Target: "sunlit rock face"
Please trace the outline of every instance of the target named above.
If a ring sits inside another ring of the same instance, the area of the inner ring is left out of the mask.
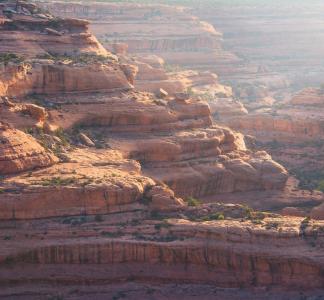
[[[56,48],[73,49],[76,44],[68,36],[76,31],[92,36],[87,30],[88,21],[57,18],[22,0],[16,7],[11,1],[1,2],[2,11],[10,23],[16,25],[12,41],[17,44],[19,32],[22,36],[30,29],[38,37],[32,40],[42,51],[38,53],[28,51],[6,52],[1,57],[0,92],[0,239],[3,245],[0,249],[0,296],[12,298],[34,297],[100,299],[127,297],[128,291],[110,295],[111,291],[120,288],[120,282],[158,283],[164,294],[168,284],[176,282],[182,288],[187,284],[203,287],[207,284],[223,288],[230,300],[244,287],[248,293],[265,286],[273,292],[273,299],[302,291],[314,297],[323,286],[323,261],[321,257],[324,222],[305,219],[306,211],[301,208],[300,217],[287,217],[255,210],[245,205],[220,203],[215,197],[248,197],[256,206],[279,212],[283,207],[309,204],[309,199],[296,200],[287,189],[288,172],[264,151],[249,150],[242,134],[213,121],[210,104],[217,108],[216,99],[205,99],[204,93],[211,88],[219,97],[218,101],[231,101],[231,89],[220,84],[216,75],[210,72],[196,71],[166,72],[163,60],[157,56],[128,56],[125,44],[115,44],[113,50],[117,56],[106,51],[97,40],[90,48],[88,39],[79,40],[81,52],[62,53]],[[220,112],[225,116],[231,110],[241,116],[248,112],[235,100]],[[312,213],[319,215],[321,200],[312,198]],[[137,293],[150,297],[156,291],[139,289]],[[17,18],[29,16],[28,26]],[[209,299],[209,292],[204,291],[201,299]],[[13,28],[4,27],[0,34],[7,33]],[[42,37],[52,41],[44,46]],[[170,84],[177,84],[183,88],[173,89]]]
[[[112,50],[116,42],[121,43],[127,43],[129,52],[144,54],[153,53],[158,55],[165,59],[167,63],[198,67],[203,69],[218,62],[232,62],[238,60],[234,54],[224,51],[221,46],[222,34],[215,29],[211,24],[202,21],[189,12],[186,8],[182,7],[153,4],[148,5],[117,3],[96,3],[90,5],[86,3],[58,3],[43,3],[42,5],[57,14],[62,16],[87,18],[93,21],[91,28],[103,44],[108,49]]]
[[[38,167],[44,167],[52,165],[59,160],[52,154],[48,152],[32,137],[18,130],[12,128],[6,124],[0,123],[0,139],[1,143],[0,148],[0,175],[5,175],[17,173],[28,170],[32,170]]]

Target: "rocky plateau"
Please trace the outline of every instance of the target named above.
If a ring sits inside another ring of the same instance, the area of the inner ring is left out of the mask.
[[[49,11],[28,1],[0,1],[0,297],[10,299],[214,299],[323,299],[324,273],[324,218],[322,194],[298,189],[286,169],[263,150],[250,147],[251,138],[215,120],[232,120],[231,125],[251,116],[240,102],[234,99],[231,88],[220,83],[216,74],[198,66],[211,64],[215,56],[227,59],[220,45],[220,35],[212,26],[193,17],[180,7],[126,4],[55,4]],[[303,92],[286,104],[293,107],[308,106],[310,110],[322,105],[321,91],[308,91],[312,101],[305,104]],[[168,52],[194,64],[198,70],[170,69]],[[171,26],[177,26],[177,31],[170,37]],[[85,19],[95,20],[92,25]],[[103,43],[99,43],[92,30]]]

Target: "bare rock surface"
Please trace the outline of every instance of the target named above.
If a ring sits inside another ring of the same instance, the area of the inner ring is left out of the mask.
[[[301,293],[316,297],[323,288],[323,221],[305,217],[323,204],[321,195],[302,195],[302,191],[287,188],[288,172],[266,152],[248,149],[243,135],[225,126],[214,123],[208,102],[214,102],[203,94],[210,89],[220,98],[231,99],[231,90],[219,83],[216,75],[210,72],[184,70],[180,72],[169,72],[159,56],[127,57],[127,46],[115,40],[112,49],[117,55],[106,52],[88,30],[89,22],[82,19],[89,9],[96,16],[102,14],[102,26],[97,23],[92,26],[106,30],[107,10],[113,18],[120,9],[120,4],[96,4],[90,5],[64,3],[57,6],[79,14],[80,19],[59,19],[25,1],[2,1],[0,11],[11,21],[1,21],[0,38],[8,39],[8,44],[0,45],[1,60],[0,89],[2,100],[0,104],[0,119],[11,125],[1,124],[0,133],[0,276],[0,297],[15,298],[60,298],[96,299],[105,298],[120,299],[129,296],[124,287],[132,283],[140,288],[131,297],[152,297],[155,291],[143,289],[143,284],[160,286],[156,299],[170,294],[170,284],[180,285],[171,297],[201,295],[200,299],[209,299],[214,294],[206,286],[222,287],[222,299],[238,299],[238,288],[242,296],[260,295],[260,291],[271,291],[269,299],[287,299]],[[200,54],[206,56],[206,65],[215,59],[200,50],[208,49],[207,53],[218,53],[220,36],[213,27],[194,18],[182,8],[160,6],[162,17],[153,6],[125,4],[119,16],[127,41],[145,17],[158,20],[149,30],[165,35],[175,26],[167,17],[178,18],[174,39],[157,35],[157,43],[136,41],[129,43],[129,49],[147,50],[154,44],[159,51],[165,48],[180,58],[182,49],[191,55],[198,54],[196,62],[202,63]],[[283,217],[273,212],[298,205],[304,207],[302,217]],[[153,94],[161,89],[166,82],[165,97],[160,99]],[[110,33],[119,25],[110,20]],[[187,24],[196,24],[195,30],[188,30]],[[14,50],[19,41],[25,49]],[[16,26],[12,33],[8,22]],[[170,88],[171,83],[182,88]],[[143,89],[135,90],[141,83]],[[71,287],[79,287],[71,293]]]
[[[21,131],[11,128],[7,124],[0,123],[0,175],[11,174],[34,169],[40,167],[46,167],[52,165],[58,161],[54,154],[47,151],[32,137]]]

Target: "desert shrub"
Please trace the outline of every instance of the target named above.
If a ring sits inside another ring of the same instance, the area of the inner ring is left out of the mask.
[[[59,138],[60,138],[61,141],[63,146],[68,146],[70,144],[68,135],[66,134],[62,128],[60,128],[55,131],[55,135]]]
[[[320,86],[320,90],[319,88],[320,94],[324,94],[324,84],[323,82]]]
[[[149,205],[152,201],[152,197],[149,197],[145,195],[143,195],[143,196],[139,201],[141,204],[145,205]]]
[[[211,215],[210,215],[209,219],[212,220],[224,220],[225,218],[224,214],[222,213],[215,213]]]
[[[84,64],[101,63],[105,63],[116,60],[115,56],[110,55],[106,55],[108,56],[94,54],[84,53],[72,55],[67,54],[61,55],[54,53],[48,53],[37,56],[37,58],[42,59],[50,59],[55,61],[56,62],[68,61],[68,62],[73,64],[78,63]]]
[[[317,189],[318,190],[322,192],[324,192],[324,179],[320,180],[318,184]]]
[[[178,72],[185,70],[180,66],[178,65],[169,64],[165,64],[164,67],[165,71],[169,73]]]
[[[37,183],[40,184],[43,186],[65,186],[73,184],[78,182],[78,179],[74,177],[60,178],[62,177],[52,177],[54,178],[45,179],[42,181]]]
[[[155,226],[154,226],[156,230],[159,230],[163,228],[167,228],[171,227],[171,224],[170,224],[166,221],[161,222],[163,223],[155,224]]]
[[[199,200],[192,197],[189,197],[185,199],[185,201],[188,205],[189,206],[195,207],[200,205],[201,203]]]
[[[18,63],[18,64],[23,62],[24,60],[24,58],[23,57],[18,55],[14,53],[9,52],[7,53],[0,53],[0,64],[5,64],[6,66],[9,62]]]
[[[271,223],[267,223],[265,226],[265,228],[269,230],[272,229],[278,229],[279,225],[279,223],[275,222],[269,222]]]
[[[103,216],[101,215],[96,215],[94,219],[96,223],[97,222],[103,222]]]

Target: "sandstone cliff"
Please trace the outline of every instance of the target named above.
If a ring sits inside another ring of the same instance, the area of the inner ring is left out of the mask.
[[[57,294],[59,288],[68,299],[72,294],[87,299],[95,297],[88,286],[108,285],[114,289],[121,282],[161,283],[162,289],[171,282],[204,285],[209,284],[226,288],[285,288],[289,293],[304,290],[310,295],[316,295],[314,289],[323,289],[323,222],[304,218],[282,217],[276,214],[255,211],[247,206],[217,203],[212,201],[204,205],[194,197],[231,195],[235,192],[275,191],[285,189],[288,177],[287,171],[264,151],[248,150],[242,134],[213,122],[209,104],[201,97],[207,87],[224,92],[230,98],[230,90],[219,84],[215,74],[189,71],[172,74],[163,69],[163,61],[158,57],[128,58],[126,48],[120,44],[114,51],[119,57],[107,52],[101,53],[102,46],[96,42],[98,52],[94,53],[87,40],[82,40],[82,53],[55,53],[58,45],[73,49],[74,42],[65,39],[69,32],[87,33],[87,21],[58,19],[50,15],[38,16],[27,2],[21,1],[17,7],[10,1],[3,1],[1,8],[7,19],[17,25],[16,32],[31,30],[40,35],[39,28],[53,43],[46,53],[18,52],[5,52],[0,79],[1,85],[0,119],[8,123],[0,126],[0,238],[4,246],[0,250],[0,296],[17,297],[63,297]],[[169,81],[182,83],[185,89],[180,92],[158,90],[161,94],[135,90],[138,85],[152,81],[147,75],[151,72],[157,82]],[[78,291],[65,293],[73,285],[87,289],[86,294]],[[199,23],[206,31],[213,31],[208,25]],[[258,198],[256,202],[260,205],[268,198]],[[48,27],[53,17],[57,27]],[[272,210],[279,210],[271,203],[266,207]],[[285,295],[286,291],[281,290],[273,295]],[[0,33],[8,33],[10,28],[5,27]],[[113,299],[127,296],[113,295]],[[44,21],[47,28],[39,27]],[[232,290],[225,290],[233,297]],[[170,13],[170,8],[162,7]],[[24,20],[28,16],[28,25]]]
[[[222,35],[211,25],[198,19],[190,13],[183,7],[171,6],[156,4],[143,5],[141,4],[119,3],[95,3],[90,5],[86,3],[64,3],[60,2],[50,3],[42,3],[42,5],[54,13],[66,17],[78,17],[93,20],[91,28],[93,30],[105,47],[111,50],[114,43],[118,42],[127,43],[130,52],[141,54],[153,53],[163,57],[169,64],[175,64],[206,67],[217,63],[229,63],[238,60],[234,54],[227,52],[222,49],[221,43]]]

